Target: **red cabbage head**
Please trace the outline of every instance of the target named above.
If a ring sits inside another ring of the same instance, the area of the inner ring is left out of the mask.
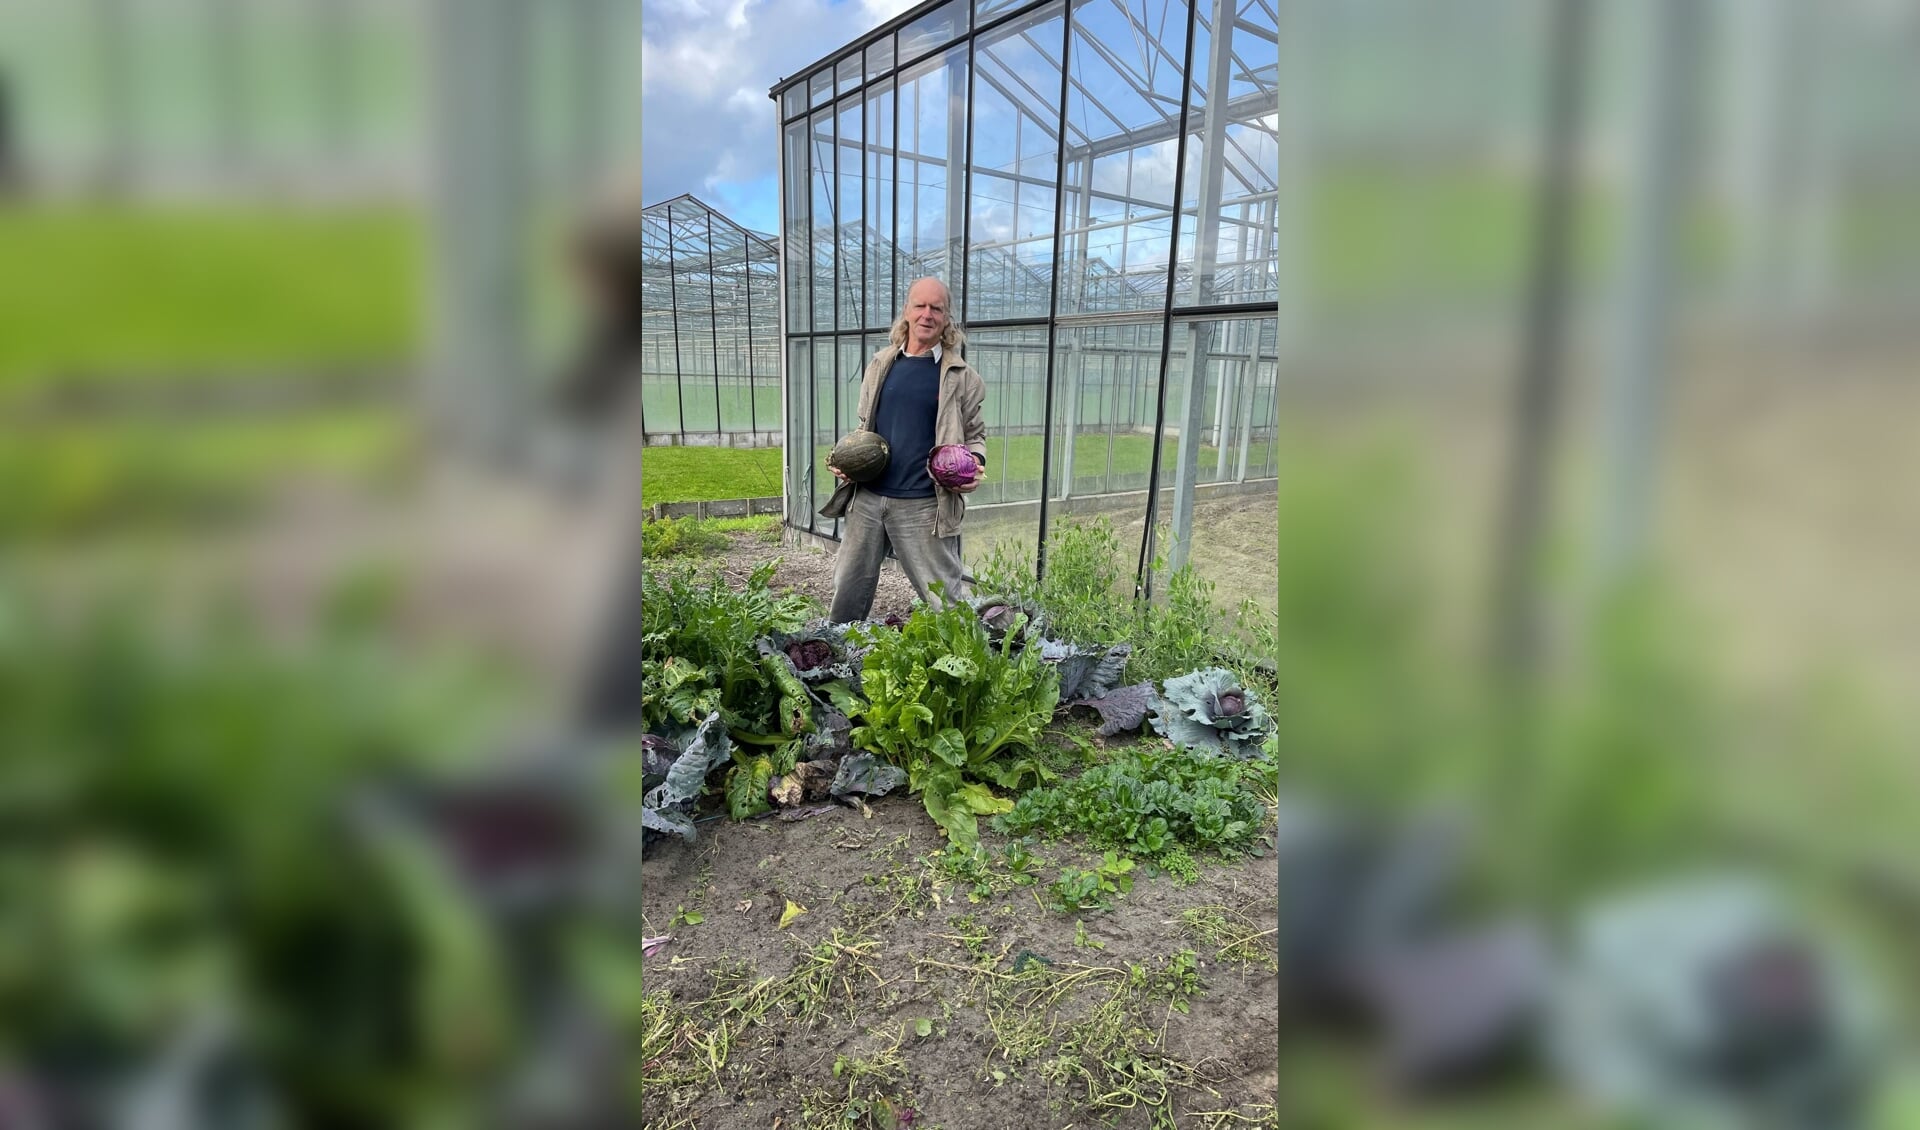
[[[937,484],[947,489],[955,489],[972,484],[979,476],[979,467],[971,451],[963,445],[942,445],[934,448],[928,459],[928,473]]]

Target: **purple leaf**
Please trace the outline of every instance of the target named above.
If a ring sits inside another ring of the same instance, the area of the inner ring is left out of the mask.
[[[1087,707],[1097,712],[1103,721],[1097,732],[1101,736],[1111,736],[1136,730],[1145,722],[1152,697],[1152,683],[1144,682],[1135,685],[1119,688],[1101,697],[1075,700],[1068,705],[1075,707]]]

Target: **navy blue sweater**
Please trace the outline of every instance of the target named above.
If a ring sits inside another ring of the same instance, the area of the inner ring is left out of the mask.
[[[890,456],[884,475],[867,485],[867,489],[886,497],[906,499],[934,497],[936,487],[926,471],[926,463],[933,447],[940,370],[932,356],[910,357],[904,354],[895,360],[881,387],[873,413],[872,429],[888,441]]]

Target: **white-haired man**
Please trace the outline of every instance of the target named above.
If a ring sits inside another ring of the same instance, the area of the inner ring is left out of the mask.
[[[871,482],[855,485],[834,471],[842,483],[819,513],[826,518],[844,518],[830,616],[835,623],[863,619],[869,616],[882,563],[890,547],[922,600],[933,601],[931,582],[940,581],[949,599],[965,596],[958,536],[968,494],[978,487],[985,473],[984,381],[962,356],[964,336],[952,317],[950,292],[940,280],[929,277],[914,281],[886,346],[872,357],[864,372],[857,411],[859,427],[880,434],[891,451],[885,472]],[[932,480],[926,466],[933,447],[965,445],[981,468],[981,475],[965,486],[949,489]]]

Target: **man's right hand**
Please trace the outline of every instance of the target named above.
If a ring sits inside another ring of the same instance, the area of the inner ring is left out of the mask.
[[[843,484],[847,484],[850,482],[845,475],[836,468],[829,465],[828,468],[832,475]]]

